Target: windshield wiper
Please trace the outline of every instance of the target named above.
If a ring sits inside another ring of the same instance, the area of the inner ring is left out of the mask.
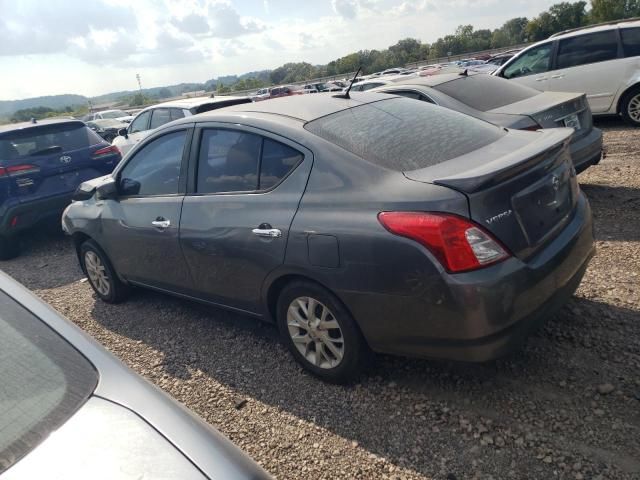
[[[52,146],[41,149],[30,153],[29,156],[35,156],[39,155],[50,154],[60,152],[63,150],[61,146],[54,145],[56,146]]]

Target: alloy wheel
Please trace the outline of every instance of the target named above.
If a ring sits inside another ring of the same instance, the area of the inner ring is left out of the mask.
[[[290,304],[287,311],[287,326],[290,337],[299,353],[310,363],[318,368],[327,369],[334,368],[340,364],[344,356],[345,343],[340,325],[329,308],[314,298],[305,296],[294,299]]]
[[[630,99],[627,109],[628,114],[631,119],[636,122],[640,123],[640,92]]]
[[[91,283],[98,293],[103,296],[108,296],[111,290],[111,284],[104,265],[98,255],[92,251],[87,251],[84,258],[87,274]]]

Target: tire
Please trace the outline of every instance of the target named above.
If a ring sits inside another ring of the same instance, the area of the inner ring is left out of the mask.
[[[20,246],[18,237],[13,236],[13,237],[0,236],[0,260],[9,260],[19,256],[20,252]]]
[[[626,122],[635,127],[640,127],[640,87],[635,87],[625,94],[621,103],[621,113]]]
[[[298,363],[311,373],[323,380],[333,383],[348,383],[354,381],[365,369],[371,357],[371,353],[357,325],[351,315],[338,299],[328,291],[315,283],[304,281],[296,281],[287,285],[279,295],[277,307],[277,322],[282,339]],[[306,312],[315,301],[313,326],[309,324]],[[320,321],[324,311],[325,321]],[[299,340],[294,342],[294,337]]]
[[[97,296],[106,303],[119,303],[126,299],[130,290],[129,286],[123,283],[118,277],[112,265],[106,255],[98,245],[93,240],[87,240],[80,246],[80,259],[83,270],[87,276],[89,282]]]

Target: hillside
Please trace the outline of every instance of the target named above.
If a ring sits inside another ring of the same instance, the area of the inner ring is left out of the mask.
[[[63,95],[59,95],[35,97],[26,99],[5,101],[0,101],[0,116],[9,116],[14,112],[18,110],[27,109],[38,107],[48,107],[54,109],[62,109],[68,106],[73,106],[86,104],[88,99],[84,96],[71,94],[65,94]]]

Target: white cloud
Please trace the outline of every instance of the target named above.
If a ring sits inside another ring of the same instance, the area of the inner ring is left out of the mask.
[[[355,19],[358,13],[358,2],[355,0],[332,0],[332,6],[334,11],[339,15],[345,18],[350,20]]]

